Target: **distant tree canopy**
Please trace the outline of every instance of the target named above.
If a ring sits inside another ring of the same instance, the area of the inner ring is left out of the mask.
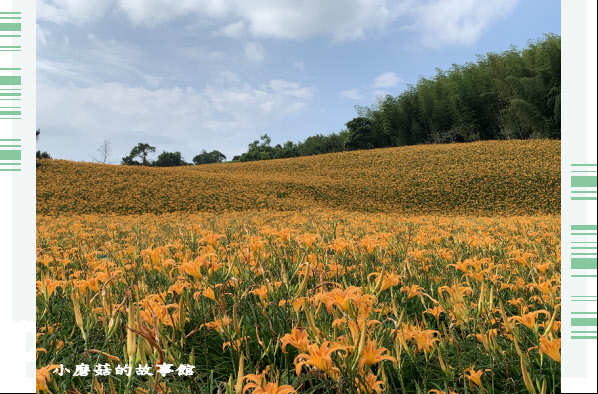
[[[271,138],[266,134],[249,144],[247,152],[234,157],[232,161],[249,161],[312,155],[347,150],[366,149],[430,143],[447,143],[497,139],[561,138],[560,108],[561,104],[561,37],[554,34],[546,34],[543,38],[529,44],[527,48],[518,51],[515,47],[501,53],[490,53],[478,57],[476,62],[453,66],[445,71],[438,69],[435,78],[423,78],[396,97],[389,95],[379,99],[373,107],[355,106],[358,116],[346,123],[347,130],[325,136],[318,134],[298,143],[289,141],[282,145],[271,146]]]
[[[377,104],[372,107],[356,107],[359,116],[346,124],[350,132],[347,149],[365,149],[373,147],[399,146],[423,143],[442,143],[498,139],[561,138],[560,110],[561,90],[561,38],[550,33],[520,52],[513,47],[500,54],[490,53],[462,66],[454,65],[447,71],[437,70],[437,75],[432,79],[421,78],[415,86],[411,85],[397,97],[387,96],[378,100]],[[369,130],[364,119],[369,120]]]
[[[238,161],[242,162],[260,160],[264,160],[305,156],[336,152],[340,152],[345,150],[345,142],[348,136],[347,130],[327,135],[317,134],[308,138],[302,142],[294,143],[290,141],[285,142],[281,147],[280,143],[273,147],[271,145],[271,138],[266,134],[260,136],[260,141],[256,140],[249,144],[247,152],[233,158],[233,162]]]
[[[182,158],[181,152],[169,152],[163,151],[158,157],[151,165],[158,167],[170,167],[188,165]]]
[[[50,154],[46,151],[43,152],[39,150],[36,153],[36,159],[50,159],[52,158]],[[36,131],[36,144],[39,139],[41,131],[42,130],[38,129]],[[37,167],[40,165],[36,164],[36,168]]]
[[[297,143],[290,141],[272,146],[272,138],[267,133],[250,143],[246,152],[233,158],[232,162],[242,162],[314,155],[351,150],[391,147],[427,143],[447,143],[497,139],[561,138],[561,37],[554,34],[547,34],[541,39],[529,43],[527,48],[518,51],[515,47],[501,53],[490,53],[477,57],[477,61],[453,66],[445,71],[438,69],[435,78],[420,78],[417,83],[395,97],[388,95],[380,99],[372,106],[354,106],[358,116],[346,123],[346,130],[327,135],[317,134]],[[122,164],[137,165],[171,166],[186,165],[179,152],[163,152],[154,163],[147,160],[148,154],[155,152],[155,147],[140,142],[127,157],[122,158]],[[218,163],[227,159],[221,152],[203,150],[192,159],[194,164]]]
[[[138,143],[138,145],[133,148],[128,156],[122,158],[121,164],[128,165],[139,165],[148,166],[152,164],[147,160],[149,154],[155,152],[156,148],[146,143]],[[140,162],[134,159],[136,158],[142,159]]]
[[[198,165],[202,164],[206,164],[222,162],[226,160],[226,156],[219,151],[215,150],[208,152],[204,149],[201,153],[195,156],[192,160],[194,164]]]

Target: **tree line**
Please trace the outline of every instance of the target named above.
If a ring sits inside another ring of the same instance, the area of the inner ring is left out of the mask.
[[[434,77],[420,79],[396,97],[389,95],[380,98],[371,107],[355,106],[357,116],[346,123],[346,129],[326,135],[317,134],[299,142],[290,141],[273,146],[267,133],[249,144],[247,151],[232,158],[232,162],[242,162],[315,155],[336,152],[431,143],[450,143],[500,139],[561,138],[561,37],[555,34],[545,34],[542,38],[530,43],[522,50],[512,47],[501,53],[491,53],[477,56],[477,61],[459,65],[454,64],[447,70],[438,69]],[[126,165],[165,167],[223,162],[227,157],[217,150],[209,152],[203,150],[189,163],[185,162],[180,152],[163,152],[154,160],[149,160],[149,155],[155,152],[156,148],[146,143],[139,143],[120,163]],[[98,151],[105,164],[109,151],[109,140]],[[37,157],[49,157],[49,153],[37,151]]]
[[[164,151],[158,156],[156,160],[148,160],[149,155],[155,152],[156,148],[146,143],[140,143],[132,149],[129,155],[122,158],[120,163],[124,165],[151,166],[158,167],[169,167],[191,165],[192,163],[185,162],[180,151],[170,152]],[[216,150],[209,152],[202,150],[200,154],[196,155],[193,159],[193,163],[194,165],[222,162],[226,160],[226,156]]]
[[[266,134],[249,144],[247,152],[234,157],[232,161],[248,161],[303,156],[334,152],[400,146],[427,143],[448,143],[500,139],[561,138],[560,108],[561,104],[561,37],[554,34],[546,34],[543,38],[531,43],[522,51],[513,47],[501,53],[491,53],[477,57],[477,61],[461,65],[454,65],[447,71],[438,69],[434,78],[421,78],[396,97],[389,95],[379,99],[372,107],[356,106],[357,116],[346,123],[346,130],[328,135],[319,134],[297,143],[288,140],[284,145],[271,146],[271,138]]]

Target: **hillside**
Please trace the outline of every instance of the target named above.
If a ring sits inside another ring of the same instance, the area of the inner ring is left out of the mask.
[[[45,159],[37,170],[37,213],[41,215],[64,213],[99,213],[122,214],[206,211],[230,211],[256,209],[290,210],[322,207],[361,211],[380,211],[410,214],[472,214],[491,215],[560,214],[560,141],[540,140],[511,140],[442,145],[425,145],[346,152],[307,157],[243,163],[232,163],[170,168],[156,168],[106,165]]]

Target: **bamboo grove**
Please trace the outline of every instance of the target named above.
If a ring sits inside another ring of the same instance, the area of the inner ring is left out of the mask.
[[[490,53],[478,56],[477,61],[461,65],[454,64],[447,70],[437,69],[437,74],[430,78],[421,78],[399,95],[380,97],[373,106],[355,106],[358,116],[346,123],[347,130],[327,135],[316,134],[299,143],[288,141],[282,145],[271,146],[269,137],[265,134],[260,141],[249,143],[247,152],[235,157],[232,161],[248,161],[314,155],[324,153],[431,143],[444,143],[492,140],[542,138],[561,139],[561,39],[559,35],[547,34],[542,38],[531,42],[522,50],[512,47],[500,53]]]

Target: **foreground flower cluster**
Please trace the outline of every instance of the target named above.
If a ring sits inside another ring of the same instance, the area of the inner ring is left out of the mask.
[[[352,393],[413,392],[431,393],[470,392],[560,392],[560,218],[553,216],[488,218],[472,217],[406,217],[394,214],[370,214],[319,209],[299,212],[267,212],[175,214],[124,216],[83,215],[66,217],[38,216],[37,297],[37,390],[56,393],[72,390],[84,392],[242,393],[345,392]],[[147,376],[128,374],[104,376],[92,372],[100,364],[113,371],[126,365],[194,365],[194,376],[160,374],[157,369]],[[58,365],[89,364],[89,377],[53,374]]]

